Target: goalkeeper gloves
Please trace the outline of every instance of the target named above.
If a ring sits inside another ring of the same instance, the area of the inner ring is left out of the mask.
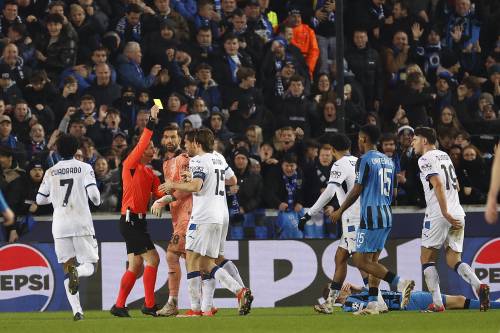
[[[298,227],[300,231],[304,231],[305,225],[311,218],[311,216],[307,213],[302,217],[300,219],[298,225]]]

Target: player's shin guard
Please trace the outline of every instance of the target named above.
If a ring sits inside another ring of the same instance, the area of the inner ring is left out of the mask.
[[[468,283],[477,291],[479,289],[481,282],[473,272],[471,268],[468,264],[462,262],[458,262],[455,266],[454,268],[457,273]]]
[[[239,271],[235,264],[231,261],[226,259],[221,263],[220,267],[226,270],[231,276],[234,279],[239,283],[241,288],[245,287],[244,283],[243,282],[239,273]]]
[[[200,273],[199,271],[195,271],[187,274],[187,278],[188,288],[191,305],[191,310],[199,312],[201,309],[200,299],[201,295],[201,278]]]
[[[424,275],[427,286],[430,292],[432,293],[433,303],[438,306],[442,306],[442,299],[439,282],[439,276],[434,262],[430,262],[422,265]]]
[[[136,281],[137,277],[135,273],[128,270],[127,270],[122,277],[120,285],[120,289],[116,303],[116,307],[121,308],[125,307],[126,300]]]
[[[212,309],[213,305],[214,292],[216,287],[216,280],[209,275],[205,275],[205,273],[202,278],[202,296],[201,309],[204,313],[209,311]]]
[[[82,264],[81,264],[77,267],[76,267],[78,274],[79,277],[86,277],[91,276],[94,272],[94,264],[90,263],[84,263]]]
[[[74,315],[79,312],[79,313],[83,313],[83,311],[81,307],[79,298],[79,294],[78,292],[74,295],[71,294],[69,290],[69,279],[66,277],[64,280],[64,285],[67,297],[68,300],[72,309],[73,315]]]
[[[143,282],[145,294],[145,305],[147,308],[151,308],[155,306],[155,298],[154,291],[157,275],[157,267],[146,265],[144,269]]]
[[[216,266],[211,270],[210,276],[216,278],[214,279],[218,280],[221,285],[232,292],[236,295],[241,288],[242,290],[242,288],[238,282],[234,279],[229,274],[225,269],[220,269],[220,267]]]

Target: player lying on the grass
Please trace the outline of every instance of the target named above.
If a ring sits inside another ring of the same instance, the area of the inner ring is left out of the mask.
[[[330,173],[330,177],[327,186],[314,204],[300,220],[299,225],[299,229],[303,231],[306,223],[313,216],[319,213],[332,199],[336,195],[340,205],[344,202],[348,192],[354,187],[356,175],[355,168],[358,158],[354,156],[350,155],[351,142],[347,136],[343,134],[333,134],[330,140],[334,156],[336,161],[331,168]],[[338,296],[347,274],[347,261],[351,255],[356,249],[356,232],[359,227],[360,221],[360,200],[359,197],[350,208],[346,210],[342,217],[342,236],[335,255],[335,272],[330,287],[329,295],[324,303],[315,306],[316,311],[328,313],[333,311],[333,305],[334,301]],[[368,275],[362,271],[360,271],[364,280],[368,281]],[[383,307],[383,301],[380,305]]]
[[[237,296],[239,303],[239,313],[244,315],[249,313],[252,299],[250,290],[242,287],[228,272],[215,264],[215,260],[220,254],[224,220],[227,207],[224,188],[225,184],[225,173],[227,164],[223,157],[212,154],[214,141],[213,133],[206,129],[192,131],[187,133],[185,143],[188,154],[193,157],[190,161],[189,165],[192,176],[192,180],[188,182],[176,182],[166,179],[164,184],[160,185],[160,190],[167,192],[178,190],[193,193],[193,208],[186,236],[186,258],[188,270],[188,287],[191,304],[191,308],[185,316],[201,316],[200,296],[201,280],[201,273],[207,274],[216,279],[227,289],[231,291]]]
[[[102,204],[93,169],[89,164],[76,160],[74,156],[79,146],[78,140],[74,136],[64,134],[58,138],[56,145],[58,154],[63,159],[46,171],[45,175],[38,191],[36,201],[38,205],[52,204],[54,210],[53,214],[52,229],[55,250],[58,262],[62,264],[65,275],[64,284],[67,297],[73,312],[75,321],[83,319],[83,311],[80,303],[78,290],[80,277],[87,277],[92,275],[96,270],[99,258],[98,249],[93,223],[88,201],[89,199],[97,206]]]
[[[446,261],[449,267],[453,269],[468,283],[474,288],[479,296],[482,310],[486,311],[489,307],[489,286],[482,283],[468,264],[461,261],[461,255],[463,247],[465,219],[465,213],[459,201],[459,185],[452,162],[447,153],[437,149],[437,136],[434,129],[427,127],[418,127],[415,131],[412,145],[416,153],[422,156],[418,160],[421,180],[425,194],[426,208],[422,231],[421,262],[426,283],[433,296],[434,302],[429,306],[429,311],[440,312],[445,310],[441,296],[438,271],[435,264],[439,256],[440,249],[444,246]]]
[[[432,293],[423,291],[412,291],[407,305],[401,309],[402,293],[400,292],[386,291],[382,290],[382,296],[387,305],[390,310],[421,311],[426,312],[433,312],[428,310],[429,305],[433,303]],[[363,310],[368,304],[369,293],[365,288],[345,282],[335,303],[342,304],[342,309],[347,312],[353,312]],[[480,309],[480,301],[467,298],[461,295],[449,295],[441,294],[442,302],[447,310],[470,309]],[[491,309],[500,309],[500,301],[491,302]]]

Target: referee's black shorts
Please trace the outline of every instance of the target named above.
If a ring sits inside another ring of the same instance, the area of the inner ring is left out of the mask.
[[[126,243],[127,254],[134,253],[134,255],[140,255],[150,250],[155,249],[155,247],[147,230],[147,225],[145,217],[141,218],[136,214],[130,213],[130,222],[126,222],[126,215],[121,215],[119,223],[119,228],[120,232],[124,239]]]

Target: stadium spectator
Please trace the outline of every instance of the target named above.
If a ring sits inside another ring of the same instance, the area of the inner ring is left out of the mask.
[[[352,48],[346,53],[345,57],[348,63],[350,69],[354,74],[356,78],[361,84],[365,100],[365,104],[369,110],[379,111],[380,105],[383,95],[383,72],[382,63],[378,53],[375,49],[368,47],[368,35],[366,31],[360,29],[356,29],[353,36],[354,48]]]
[[[299,8],[292,8],[289,12],[287,23],[293,30],[293,36],[291,40],[292,44],[299,48],[305,59],[309,72],[310,77],[312,78],[320,52],[314,31],[306,24],[302,23],[302,14]]]
[[[161,65],[157,64],[152,66],[149,75],[145,75],[141,67],[142,59],[142,53],[140,45],[135,42],[130,42],[126,44],[123,52],[123,56],[118,66],[118,72],[122,83],[126,86],[130,86],[136,89],[145,89],[149,88],[153,85],[155,78],[161,70]]]

